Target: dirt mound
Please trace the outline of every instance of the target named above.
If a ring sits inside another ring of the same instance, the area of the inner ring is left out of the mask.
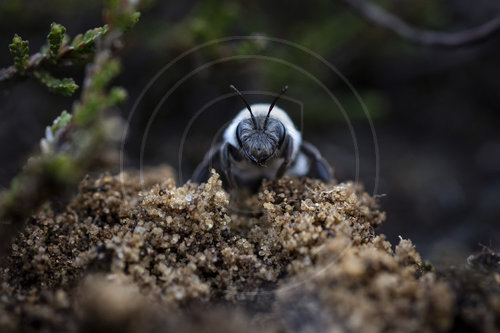
[[[123,174],[117,176],[105,175],[97,179],[85,178],[80,185],[78,195],[59,213],[46,206],[33,218],[12,245],[12,252],[1,272],[0,325],[3,331],[95,331],[119,330],[131,332],[210,329],[217,328],[228,332],[256,330],[263,331],[319,331],[332,330],[374,332],[399,331],[447,331],[452,327],[456,311],[454,294],[447,284],[426,269],[410,241],[401,239],[394,251],[382,235],[375,235],[374,230],[385,218],[374,199],[352,183],[332,185],[309,179],[286,178],[264,183],[258,195],[234,201],[223,189],[218,175],[214,173],[207,184],[176,187],[168,168],[148,171],[141,186],[138,176]]]

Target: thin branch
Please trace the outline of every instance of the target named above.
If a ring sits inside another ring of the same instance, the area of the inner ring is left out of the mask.
[[[412,26],[396,16],[388,12],[376,5],[368,1],[362,0],[343,0],[348,4],[369,20],[379,25],[387,28],[393,31],[399,35],[416,43],[428,46],[454,47],[466,45],[479,42],[488,38],[500,31],[500,15],[489,21],[477,27],[457,32],[442,32],[423,29]]]
[[[41,68],[47,65],[52,65],[46,55],[39,52],[30,56],[26,70],[29,73]],[[0,84],[13,80],[20,79],[28,76],[24,75],[20,75],[14,66],[10,66],[0,70]],[[59,64],[72,65],[72,62],[70,58],[74,50],[73,46],[68,45],[61,47],[60,55],[58,61]]]
[[[33,76],[39,79],[38,70],[45,70],[52,67],[71,66],[77,63],[86,63],[94,58],[95,50],[95,42],[99,36],[104,36],[108,31],[108,25],[88,30],[84,34],[80,34],[74,37],[72,41],[64,39],[65,28],[58,24],[52,23],[50,32],[47,38],[47,50],[38,52],[29,57],[25,66],[16,66],[16,58],[14,55],[14,65],[0,70],[0,84],[5,85]],[[20,38],[18,35],[13,38]],[[57,43],[52,45],[50,43]],[[9,46],[16,46],[12,44]]]

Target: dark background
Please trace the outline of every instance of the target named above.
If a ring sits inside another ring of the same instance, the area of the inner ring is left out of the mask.
[[[454,48],[442,48],[419,46],[367,21],[341,1],[292,2],[288,1],[191,1],[145,2],[140,22],[129,35],[123,54],[123,71],[117,82],[129,91],[129,101],[120,111],[128,117],[143,88],[169,62],[191,48],[215,39],[231,36],[263,36],[279,38],[298,44],[322,56],[350,81],[366,105],[378,137],[380,168],[377,190],[375,144],[368,120],[357,98],[342,79],[317,59],[302,50],[269,40],[232,40],[211,45],[185,56],[161,75],[146,93],[132,116],[125,146],[127,168],[139,168],[142,144],[145,166],[167,163],[179,170],[179,148],[183,132],[194,115],[209,102],[229,92],[228,85],[235,84],[241,91],[262,91],[267,93],[248,95],[249,103],[268,103],[284,84],[290,85],[288,93],[279,103],[303,130],[305,138],[315,144],[335,168],[336,179],[343,181],[356,179],[356,159],[353,138],[344,115],[318,81],[335,95],[353,127],[359,151],[359,180],[368,192],[378,194],[389,219],[381,229],[393,243],[399,235],[412,239],[425,258],[437,263],[459,262],[483,245],[498,249],[500,205],[500,42],[498,34],[476,45]],[[0,92],[0,185],[6,187],[38,144],[46,126],[64,109],[70,110],[74,98],[53,95],[35,81],[29,79]],[[51,22],[55,21],[65,26],[70,37],[101,24],[102,1],[79,1],[1,0],[0,5],[0,67],[12,64],[8,46],[15,32],[30,41],[30,52],[36,52],[43,44]],[[500,2],[464,0],[443,1],[425,0],[384,1],[384,8],[416,26],[441,31],[458,31],[477,26],[500,14]],[[243,105],[232,95],[210,106],[193,123],[182,150],[183,181],[187,180],[215,136]],[[156,116],[151,117],[162,97],[186,75],[203,65],[218,61],[188,76],[158,109]],[[84,67],[56,71],[60,76],[72,76],[81,84]],[[143,134],[151,118],[150,130],[145,140]],[[224,57],[242,56],[222,63]],[[303,115],[299,105],[289,99],[303,103]]]

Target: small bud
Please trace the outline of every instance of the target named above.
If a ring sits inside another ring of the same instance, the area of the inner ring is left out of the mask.
[[[52,23],[51,25],[51,29],[47,37],[48,47],[49,45],[48,53],[51,58],[57,58],[64,38],[64,35],[66,31],[65,27],[61,25],[56,23]]]
[[[29,55],[28,56],[29,48],[29,41],[23,41],[21,37],[16,34],[13,38],[12,42],[9,46],[10,51],[14,59],[14,66],[17,71],[22,75],[24,75],[26,68],[27,70]]]

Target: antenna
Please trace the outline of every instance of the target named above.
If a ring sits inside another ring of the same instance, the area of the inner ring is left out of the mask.
[[[272,110],[281,96],[288,90],[288,86],[284,86],[286,87],[283,87],[280,93],[276,97],[271,104],[267,115],[265,121],[264,125],[264,129],[266,129],[266,128],[270,114]]]
[[[257,123],[254,116],[250,106],[241,93],[234,85],[230,85],[229,87],[238,95],[246,106],[249,111],[251,115],[252,120],[255,128],[257,128]]]

